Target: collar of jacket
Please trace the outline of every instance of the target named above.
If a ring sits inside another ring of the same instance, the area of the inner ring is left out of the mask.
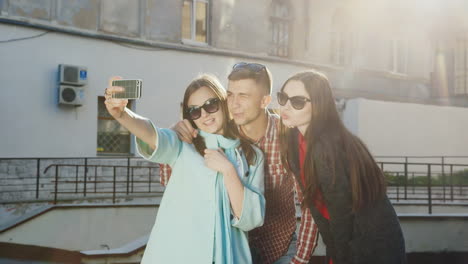
[[[203,137],[205,140],[206,147],[209,149],[215,149],[219,148],[226,149],[231,149],[236,148],[240,145],[240,141],[237,139],[229,139],[225,137],[222,135],[209,133],[199,130],[199,135]]]

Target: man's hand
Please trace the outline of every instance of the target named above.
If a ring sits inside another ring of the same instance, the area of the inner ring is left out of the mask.
[[[181,121],[180,121],[171,128],[172,129],[176,132],[180,140],[181,140],[190,144],[191,144],[194,137],[195,139],[198,135],[198,130],[194,128],[193,127],[190,122],[186,119],[185,119]]]

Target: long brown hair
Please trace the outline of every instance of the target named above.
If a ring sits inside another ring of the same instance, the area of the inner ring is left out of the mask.
[[[303,189],[304,202],[302,206],[310,206],[312,201],[319,199],[318,192],[318,176],[315,168],[318,161],[324,163],[332,172],[332,184],[336,178],[334,169],[339,162],[346,171],[351,187],[353,206],[353,211],[356,211],[374,203],[385,195],[386,190],[385,177],[365,145],[361,140],[350,132],[344,125],[338,114],[329,81],[324,74],[314,71],[306,71],[294,75],[285,82],[281,89],[282,92],[288,82],[294,80],[302,82],[311,100],[312,112],[309,125],[304,136],[307,143],[307,152],[304,164],[305,185]],[[280,145],[283,163],[291,170],[294,162],[298,160],[297,137],[298,130],[281,126]]]
[[[215,76],[204,74],[191,81],[185,91],[183,101],[181,104],[183,119],[187,119],[194,128],[198,128],[195,123],[188,116],[188,100],[193,93],[202,87],[206,87],[210,89],[220,101],[220,110],[223,114],[223,136],[232,139],[240,139],[240,146],[244,153],[249,164],[253,165],[256,157],[254,149],[247,140],[241,136],[237,127],[233,121],[231,121],[227,105],[227,95],[226,91]],[[198,136],[192,140],[197,152],[204,157],[204,150],[207,148],[203,137]]]

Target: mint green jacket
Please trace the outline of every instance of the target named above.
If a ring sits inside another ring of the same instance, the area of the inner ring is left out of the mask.
[[[240,263],[252,263],[248,242],[247,231],[262,225],[265,213],[264,184],[264,160],[263,153],[255,146],[256,158],[255,166],[249,165],[239,147],[239,140],[228,139],[220,135],[204,133],[200,131],[199,136],[204,137],[207,148],[212,149],[222,148],[229,160],[233,163],[244,186],[243,210],[239,219],[233,216],[230,206],[229,197],[225,188],[222,174],[210,169],[204,165],[204,159],[195,149],[193,145],[180,141],[175,132],[169,129],[155,128],[157,135],[156,150],[152,153],[147,144],[137,138],[137,148],[140,155],[146,159],[153,162],[169,164],[172,168],[172,174],[169,182],[166,187],[148,243],[141,264],[156,264],[217,263],[229,264]]]

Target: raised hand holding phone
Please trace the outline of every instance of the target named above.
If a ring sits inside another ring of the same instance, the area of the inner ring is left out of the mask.
[[[121,118],[123,114],[128,103],[128,99],[114,98],[113,97],[114,94],[116,94],[122,93],[126,90],[122,87],[114,86],[113,83],[118,80],[122,80],[122,77],[118,76],[115,76],[110,78],[108,82],[108,86],[105,90],[105,102],[104,102],[108,111],[110,115],[116,119],[117,119]]]
[[[112,80],[112,86],[117,87],[121,87],[125,90],[123,92],[115,93],[112,94],[112,98],[125,99],[138,99],[141,97],[142,81],[141,79],[120,79],[116,80]]]
[[[114,81],[122,80],[122,77],[116,76],[110,78],[108,82],[108,86],[105,90],[105,104],[108,111],[110,115],[124,127],[127,129],[138,138],[142,140],[148,144],[150,148],[155,149],[156,147],[154,142],[156,142],[157,135],[148,119],[144,117],[138,115],[126,107],[128,103],[128,99],[113,98],[112,94],[122,93],[126,90],[122,87],[116,86],[113,85]]]

